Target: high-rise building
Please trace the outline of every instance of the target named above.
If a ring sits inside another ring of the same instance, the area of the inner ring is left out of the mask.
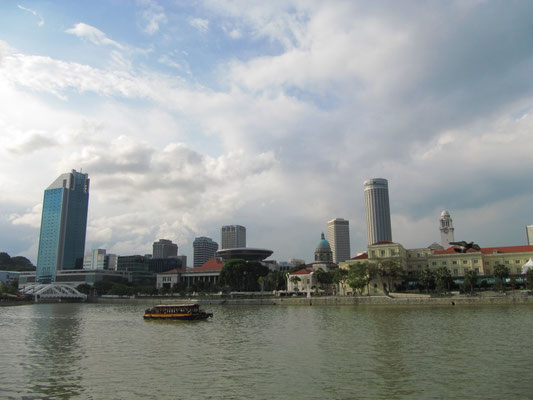
[[[441,245],[446,249],[450,247],[450,242],[454,242],[454,231],[453,222],[449,212],[447,210],[443,210],[441,214],[439,227],[441,235]]]
[[[331,246],[333,257],[333,262],[337,263],[345,261],[350,258],[350,244],[349,225],[349,221],[341,218],[337,218],[328,222],[328,240]]]
[[[55,282],[56,272],[66,269],[75,269],[77,259],[83,259],[84,255],[89,193],[89,182],[88,175],[74,170],[59,176],[45,191],[44,195],[37,264],[37,272],[36,281],[41,282]]]
[[[380,178],[369,179],[364,182],[364,187],[366,211],[367,230],[368,246],[383,241],[392,241],[391,224],[389,199],[388,186],[388,180]]]
[[[92,251],[85,254],[83,265],[83,269],[88,270],[116,270],[117,264],[117,256],[114,254],[107,254],[105,249],[93,249]]]
[[[173,257],[177,256],[178,248],[177,244],[173,244],[171,240],[163,239],[159,239],[159,241],[153,243],[153,258],[166,258]]]
[[[528,245],[533,245],[533,225],[530,225],[526,227],[526,233],[527,241]]]
[[[193,243],[193,267],[199,267],[203,265],[210,259],[215,257],[215,254],[218,249],[218,243],[214,242],[211,238],[205,237],[196,237]]]
[[[221,249],[242,248],[246,247],[246,229],[244,226],[236,225],[228,225],[222,227],[221,232]]]

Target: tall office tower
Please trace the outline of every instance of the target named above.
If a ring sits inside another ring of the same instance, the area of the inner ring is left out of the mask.
[[[366,210],[367,231],[368,245],[384,241],[392,241],[390,212],[388,188],[388,183],[387,179],[375,178],[364,181],[364,187]]]
[[[177,244],[173,244],[171,240],[161,239],[157,242],[153,242],[153,258],[166,258],[173,257],[177,256],[178,248]]]
[[[215,254],[218,249],[218,243],[214,242],[211,238],[205,237],[196,237],[193,243],[193,256],[194,258],[193,263],[193,267],[198,267],[203,265],[210,259],[215,257]]]
[[[526,234],[528,245],[533,245],[533,225],[530,225],[526,227]]]
[[[350,246],[349,225],[349,221],[341,218],[337,218],[328,222],[328,240],[331,246],[333,254],[333,262],[336,263],[342,262],[350,259]]]
[[[106,259],[106,249],[93,249],[92,251],[87,253],[84,258],[83,269],[90,270],[101,270],[105,269]]]
[[[65,269],[75,269],[76,260],[84,258],[89,192],[89,182],[88,175],[73,170],[60,176],[45,190],[44,195],[37,264],[36,281],[46,283],[55,281],[56,272]]]
[[[246,247],[246,229],[244,226],[236,225],[228,225],[222,227],[221,232],[221,249],[242,248]]]
[[[440,221],[440,227],[439,227],[441,235],[441,245],[446,249],[450,247],[450,242],[454,242],[454,230],[452,218],[447,210],[443,210],[441,214]]]

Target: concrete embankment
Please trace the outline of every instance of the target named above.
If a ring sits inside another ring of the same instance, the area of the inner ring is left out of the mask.
[[[113,298],[95,298],[90,301],[101,303],[140,303],[167,304],[174,303],[195,302],[205,305],[296,305],[308,306],[310,305],[339,306],[367,305],[372,306],[389,306],[402,305],[406,306],[443,305],[478,305],[533,304],[533,296],[525,293],[517,292],[513,294],[503,295],[502,294],[469,296],[458,295],[443,297],[432,297],[428,295],[394,294],[387,296],[320,296],[308,298],[304,297],[273,297],[226,299],[211,297],[184,298],[163,296],[159,297]]]

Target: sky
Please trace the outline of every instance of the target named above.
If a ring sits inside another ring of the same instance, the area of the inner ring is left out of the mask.
[[[441,239],[438,227],[441,210],[448,209],[453,219],[456,240],[474,241],[483,247],[526,244],[525,226],[533,223],[533,3],[529,1],[446,0],[442,1],[185,0],[1,1],[0,6],[0,251],[26,256],[36,264],[43,192],[59,175],[74,169],[88,173],[91,180],[86,249],[102,248],[119,255],[151,253],[152,243],[159,238],[172,239],[192,265],[192,242],[196,236],[208,236],[220,243],[220,226],[239,223],[247,228],[247,246],[274,250],[273,260],[285,261],[293,257],[311,261],[322,231],[327,233],[327,221],[337,217],[349,219],[352,256],[367,249],[363,181],[379,177],[389,180],[393,240],[409,248],[425,247]]]

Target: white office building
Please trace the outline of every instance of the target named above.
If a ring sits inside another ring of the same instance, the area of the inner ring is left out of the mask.
[[[342,262],[350,258],[350,244],[349,225],[349,221],[341,218],[337,218],[328,222],[328,240],[330,244],[333,255],[333,262],[336,263]]]
[[[244,248],[246,247],[246,229],[244,226],[236,225],[227,225],[222,227],[221,232],[221,249]]]

